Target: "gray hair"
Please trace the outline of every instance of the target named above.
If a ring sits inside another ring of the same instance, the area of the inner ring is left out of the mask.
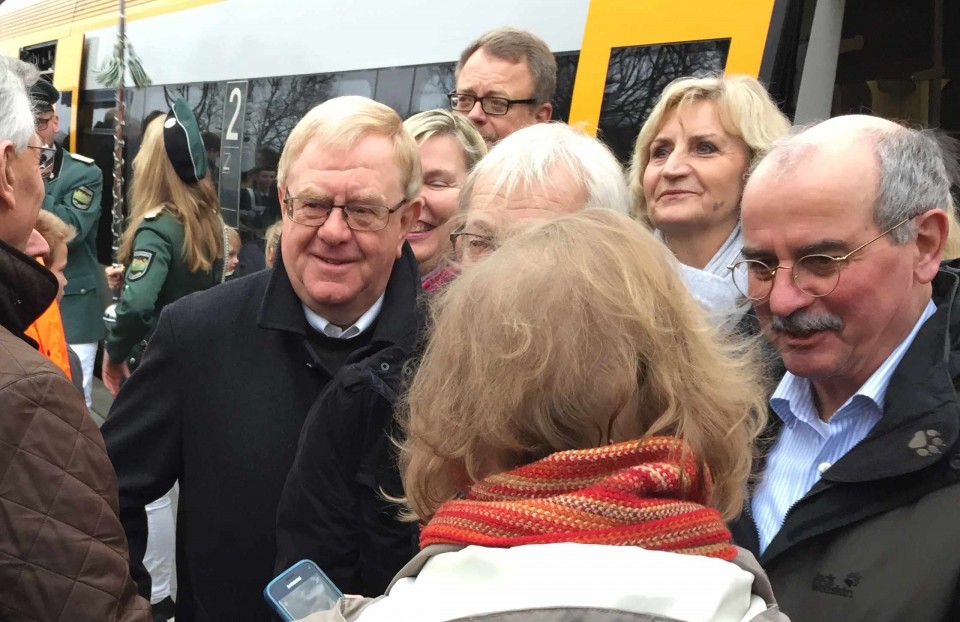
[[[573,177],[585,191],[587,198],[583,208],[607,208],[626,215],[630,213],[630,199],[625,177],[618,161],[606,146],[580,129],[558,122],[529,125],[506,137],[480,161],[469,175],[459,196],[459,212],[466,213],[472,201],[472,195],[479,180],[492,184],[492,193],[511,195],[518,189],[543,188],[550,186],[553,176],[559,174]]]
[[[865,128],[858,131],[861,137],[871,142],[878,166],[880,179],[874,211],[874,221],[880,230],[886,230],[909,218],[915,217],[932,209],[941,209],[950,214],[955,210],[950,191],[955,165],[949,160],[956,149],[956,143],[937,130],[917,130],[901,126],[888,129]],[[763,162],[771,164],[775,174],[784,175],[794,170],[802,161],[816,153],[818,145],[805,141],[806,132],[824,122],[817,122],[792,128],[790,132],[774,142],[765,157],[755,161],[750,174]],[[895,244],[903,243],[917,236],[916,222],[909,222],[888,234]]]
[[[875,150],[880,162],[880,181],[874,215],[875,222],[881,230],[889,229],[904,220],[921,214],[933,209],[941,209],[950,214],[953,206],[950,190],[950,179],[944,161],[944,151],[930,130],[922,131],[903,128],[899,130],[876,135]],[[916,222],[909,222],[891,233],[890,237],[896,243],[902,243],[914,238],[917,234]]]
[[[14,145],[16,151],[20,152],[27,148],[30,139],[36,132],[33,105],[27,91],[39,78],[39,72],[36,67],[5,55],[0,55],[0,140],[10,140]]]

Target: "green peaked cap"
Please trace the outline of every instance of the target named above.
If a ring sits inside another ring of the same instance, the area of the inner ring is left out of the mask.
[[[184,182],[195,183],[204,177],[207,173],[208,168],[206,155],[202,138],[196,118],[188,103],[183,98],[178,98],[174,103],[164,122],[163,136],[167,155],[177,174]]]

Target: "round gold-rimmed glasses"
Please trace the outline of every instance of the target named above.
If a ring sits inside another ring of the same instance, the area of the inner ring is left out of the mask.
[[[728,266],[735,285],[742,295],[752,301],[761,301],[767,298],[772,291],[777,271],[781,269],[790,269],[793,280],[798,289],[809,296],[817,298],[826,296],[833,292],[838,285],[842,266],[856,254],[872,243],[887,235],[915,217],[908,217],[845,255],[838,257],[822,254],[813,254],[802,257],[792,267],[782,264],[772,267],[759,260],[742,260]]]

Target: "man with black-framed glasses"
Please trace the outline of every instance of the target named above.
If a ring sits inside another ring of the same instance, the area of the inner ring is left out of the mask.
[[[393,109],[363,97],[340,97],[321,103],[300,120],[287,139],[278,167],[278,201],[282,208],[282,231],[274,267],[183,298],[165,307],[140,365],[117,396],[102,432],[119,478],[121,516],[130,542],[132,570],[142,592],[149,595],[149,578],[141,567],[146,538],[145,504],[163,495],[179,479],[177,619],[267,620],[272,616],[261,591],[275,575],[302,558],[312,559],[346,593],[381,594],[393,576],[415,553],[416,526],[397,520],[399,509],[382,495],[402,496],[393,444],[395,399],[413,367],[407,364],[419,342],[422,320],[419,269],[406,235],[418,218],[422,202],[419,148]]]
[[[92,159],[69,151],[55,142],[60,127],[57,106],[60,100],[60,93],[48,80],[41,78],[29,91],[34,104],[36,129],[45,146],[44,157],[48,161],[43,173],[45,189],[44,209],[52,213],[76,230],[76,234],[68,244],[69,258],[64,273],[68,282],[60,303],[67,342],[80,359],[83,375],[85,398],[88,408],[92,406],[92,383],[96,355],[99,342],[104,336],[102,290],[100,286],[101,268],[97,259],[97,236],[100,217],[103,182],[102,172]]]
[[[556,87],[556,61],[546,44],[532,33],[514,28],[500,28],[484,34],[468,46],[461,55],[456,71],[456,88],[449,96],[451,109],[463,113],[472,121],[490,147],[522,127],[552,120],[552,100]]]
[[[947,212],[953,209],[943,147],[935,136],[870,116],[846,116],[823,122],[777,141],[751,174],[742,197],[743,251],[730,268],[735,285],[753,303],[764,334],[778,350],[787,371],[770,398],[770,445],[761,447],[758,484],[732,529],[736,543],[754,552],[770,578],[780,606],[795,620],[954,620],[960,613],[960,524],[955,515],[960,506],[960,373],[960,269],[940,262],[949,227]]]

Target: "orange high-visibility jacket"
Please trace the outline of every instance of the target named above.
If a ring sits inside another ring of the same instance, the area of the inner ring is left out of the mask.
[[[67,350],[68,346],[65,336],[62,319],[58,304],[55,300],[39,318],[25,330],[25,334],[36,341],[39,347],[39,352],[48,358],[64,372],[67,378],[72,380]]]

